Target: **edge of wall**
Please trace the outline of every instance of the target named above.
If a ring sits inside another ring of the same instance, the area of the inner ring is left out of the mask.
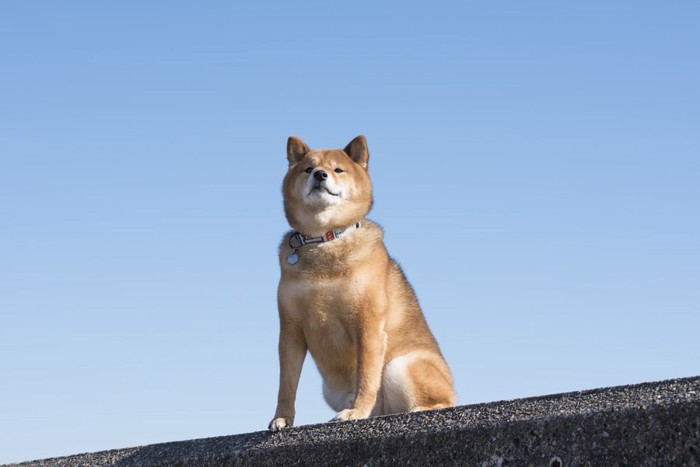
[[[364,420],[303,426],[276,433],[266,431],[121,449],[34,461],[10,465],[30,467],[76,467],[102,465],[128,466],[313,465],[437,465],[452,464],[484,466],[521,465],[544,465],[554,467],[569,465],[679,465],[700,466],[700,376],[679,379],[456,407],[435,411],[379,417]]]

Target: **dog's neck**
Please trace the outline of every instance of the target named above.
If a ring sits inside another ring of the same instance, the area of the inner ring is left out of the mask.
[[[338,239],[351,232],[360,228],[362,222],[358,222],[344,229],[327,231],[323,235],[314,237],[296,231],[292,233],[288,240],[288,244],[292,251],[287,257],[287,262],[292,265],[296,264],[299,260],[298,251],[306,245],[329,242]]]
[[[325,235],[326,232],[331,231],[342,230],[349,226],[353,225],[358,221],[363,219],[369,210],[369,206],[357,205],[359,203],[347,202],[342,207],[333,205],[329,206],[298,206],[296,207],[285,204],[285,212],[290,225],[296,231],[311,237],[317,237]]]
[[[293,249],[297,249],[309,244],[322,243],[338,239],[350,232],[359,229],[362,223],[358,221],[357,223],[343,229],[335,230],[330,230],[318,236],[314,236],[295,231],[289,239],[289,244]]]

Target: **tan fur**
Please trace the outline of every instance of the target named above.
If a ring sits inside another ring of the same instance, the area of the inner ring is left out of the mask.
[[[343,150],[311,150],[298,138],[290,137],[287,146],[289,168],[283,184],[285,213],[292,228],[311,237],[320,236],[331,230],[341,230],[361,221],[361,227],[333,241],[303,246],[297,252],[299,261],[290,265],[287,260],[293,249],[287,244],[293,232],[287,233],[280,247],[281,277],[278,292],[280,327],[279,353],[280,359],[280,381],[277,410],[269,428],[274,431],[292,426],[295,414],[294,403],[300,374],[307,349],[311,354],[323,378],[325,400],[337,411],[336,420],[358,419],[374,415],[441,408],[454,405],[456,400],[450,371],[427,325],[412,288],[399,267],[389,256],[383,243],[383,233],[378,225],[364,218],[372,206],[372,188],[367,169],[369,156],[364,136],[358,136]],[[328,189],[309,190],[309,185],[318,184],[313,173],[323,169],[329,177],[323,183]]]

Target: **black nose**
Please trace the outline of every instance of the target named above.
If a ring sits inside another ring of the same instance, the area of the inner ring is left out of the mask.
[[[320,182],[326,180],[328,177],[328,173],[323,170],[318,170],[313,174],[315,179]]]

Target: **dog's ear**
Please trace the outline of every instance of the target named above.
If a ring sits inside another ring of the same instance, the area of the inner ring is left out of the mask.
[[[344,150],[352,160],[367,170],[368,164],[369,155],[367,143],[365,137],[361,135],[355,138],[346,146]]]
[[[287,144],[287,158],[290,165],[298,163],[310,150],[308,146],[304,142],[298,138],[294,136],[289,136]]]

